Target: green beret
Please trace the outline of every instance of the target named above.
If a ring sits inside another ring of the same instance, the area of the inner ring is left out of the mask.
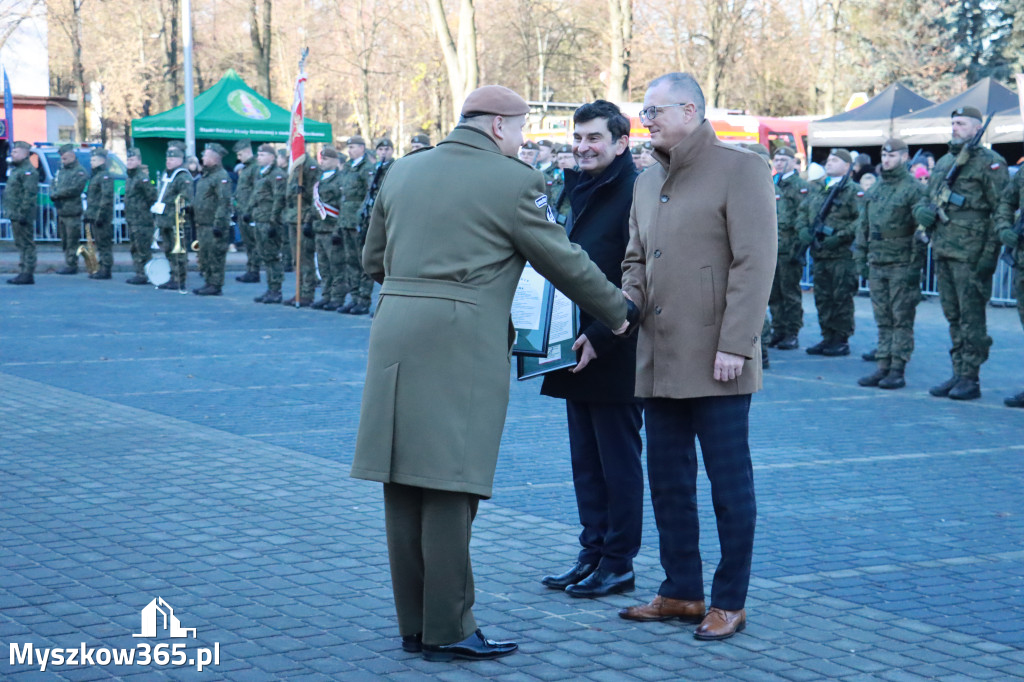
[[[889,153],[903,151],[908,151],[908,146],[902,139],[896,138],[890,138],[883,144],[882,150]]]
[[[71,152],[75,150],[75,145],[69,143],[59,146],[58,153],[62,155],[68,152]]]
[[[180,158],[184,159],[185,155],[184,150],[177,146],[168,146],[166,153],[166,158]]]
[[[131,147],[126,150],[126,155],[128,158],[137,157],[141,157],[141,150],[137,147]]]
[[[180,140],[169,140],[168,143],[168,147],[173,147],[178,148],[185,152],[186,149],[186,145],[184,141]]]
[[[109,155],[106,149],[102,147],[96,147],[91,150],[91,156],[96,157],[101,157],[105,158]]]
[[[642,143],[642,148],[649,151],[653,150],[653,146],[652,142],[648,140]]]
[[[28,142],[22,141],[15,141],[11,148],[19,149],[23,149],[27,151],[31,151],[31,146]]]
[[[339,152],[335,148],[331,146],[327,145],[322,148],[321,152],[321,156],[325,158],[333,158],[337,159],[340,158]]]
[[[258,146],[258,152],[262,153],[266,153],[275,154],[275,149],[270,143],[264,143]],[[286,150],[283,149],[280,151],[286,153]]]
[[[251,152],[251,141],[247,139],[242,139],[244,140],[239,140],[233,145],[232,149],[235,153],[241,151],[244,149],[249,149]]]
[[[526,141],[521,147],[521,149],[535,151],[539,149],[538,145],[532,141]]]
[[[364,138],[358,135],[354,135],[356,136],[349,137],[346,142],[347,145],[361,145],[365,147],[366,144]]]
[[[375,148],[386,147],[394,148],[392,141],[388,138],[384,137],[377,141]]]
[[[289,153],[287,149],[282,147],[283,148],[277,149],[277,153],[278,157],[288,159],[289,157]],[[266,145],[261,145],[261,149],[264,147],[270,147],[269,151],[273,152],[273,147],[268,144]]]
[[[556,153],[560,154],[563,153],[573,153],[572,145],[564,144],[557,148]]]
[[[847,163],[852,163],[852,156],[848,150],[840,148],[832,148],[829,153],[829,155],[838,157],[842,160]]]
[[[951,118],[960,116],[974,118],[981,122],[984,118],[981,112],[978,108],[971,106],[964,106],[954,109],[951,113]]]
[[[428,146],[430,145],[430,139],[428,135],[420,133],[415,135],[411,138],[411,143],[416,143]]]
[[[782,156],[790,158],[795,158],[795,150],[791,147],[785,145],[778,148],[776,151],[774,156]]]
[[[205,149],[212,151],[217,154],[222,158],[228,154],[227,149],[220,144],[215,142],[211,142],[206,144]]]
[[[553,143],[549,140],[544,139],[546,140],[541,140],[537,143],[539,147],[546,147],[552,150],[554,146]]]
[[[641,145],[637,144],[638,145],[634,145],[631,149],[631,154],[634,155],[638,155],[642,154],[643,149]]]

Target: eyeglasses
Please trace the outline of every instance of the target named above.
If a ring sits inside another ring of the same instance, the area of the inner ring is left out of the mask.
[[[679,103],[677,104],[673,104],[658,106],[650,106],[640,111],[640,118],[649,121],[653,121],[657,116],[660,111],[668,108],[686,106],[690,103]]]

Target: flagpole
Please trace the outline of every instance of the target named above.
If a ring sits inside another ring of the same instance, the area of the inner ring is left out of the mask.
[[[187,151],[187,156],[196,156],[195,136],[193,67],[192,63],[193,43],[191,21],[191,0],[182,0],[182,18],[184,73],[184,92],[185,140]]]
[[[304,132],[304,98],[305,62],[309,52],[308,48],[303,48],[299,62],[299,74],[296,86],[295,99],[293,103],[292,118],[290,126],[289,139],[290,172],[298,172],[297,184],[299,191],[297,198],[296,248],[295,263],[296,284],[294,302],[296,308],[300,307],[301,276],[303,267],[302,254],[302,197],[304,189],[305,139]],[[296,164],[297,159],[302,162]]]

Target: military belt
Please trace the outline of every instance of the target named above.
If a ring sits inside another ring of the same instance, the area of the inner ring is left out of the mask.
[[[429,298],[436,298],[474,304],[478,302],[478,290],[476,286],[450,281],[423,278],[401,277],[385,277],[381,291],[381,295],[390,295]]]
[[[990,216],[991,212],[971,209],[960,209],[953,207],[949,207],[947,210],[950,219],[957,218],[979,219],[983,219],[987,220]]]

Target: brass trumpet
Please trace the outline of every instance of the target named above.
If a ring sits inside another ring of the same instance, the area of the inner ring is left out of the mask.
[[[83,258],[87,270],[90,275],[96,273],[99,269],[98,260],[94,242],[91,233],[91,221],[85,221],[86,235],[86,244],[78,246],[76,253]]]
[[[199,250],[199,240],[197,239],[192,242],[190,246],[191,251],[196,252],[200,251]]]
[[[186,250],[183,248],[182,243],[185,227],[183,217],[183,211],[185,199],[182,195],[178,195],[175,199],[174,205],[175,209],[175,238],[174,245],[170,253],[173,254],[187,254]]]

